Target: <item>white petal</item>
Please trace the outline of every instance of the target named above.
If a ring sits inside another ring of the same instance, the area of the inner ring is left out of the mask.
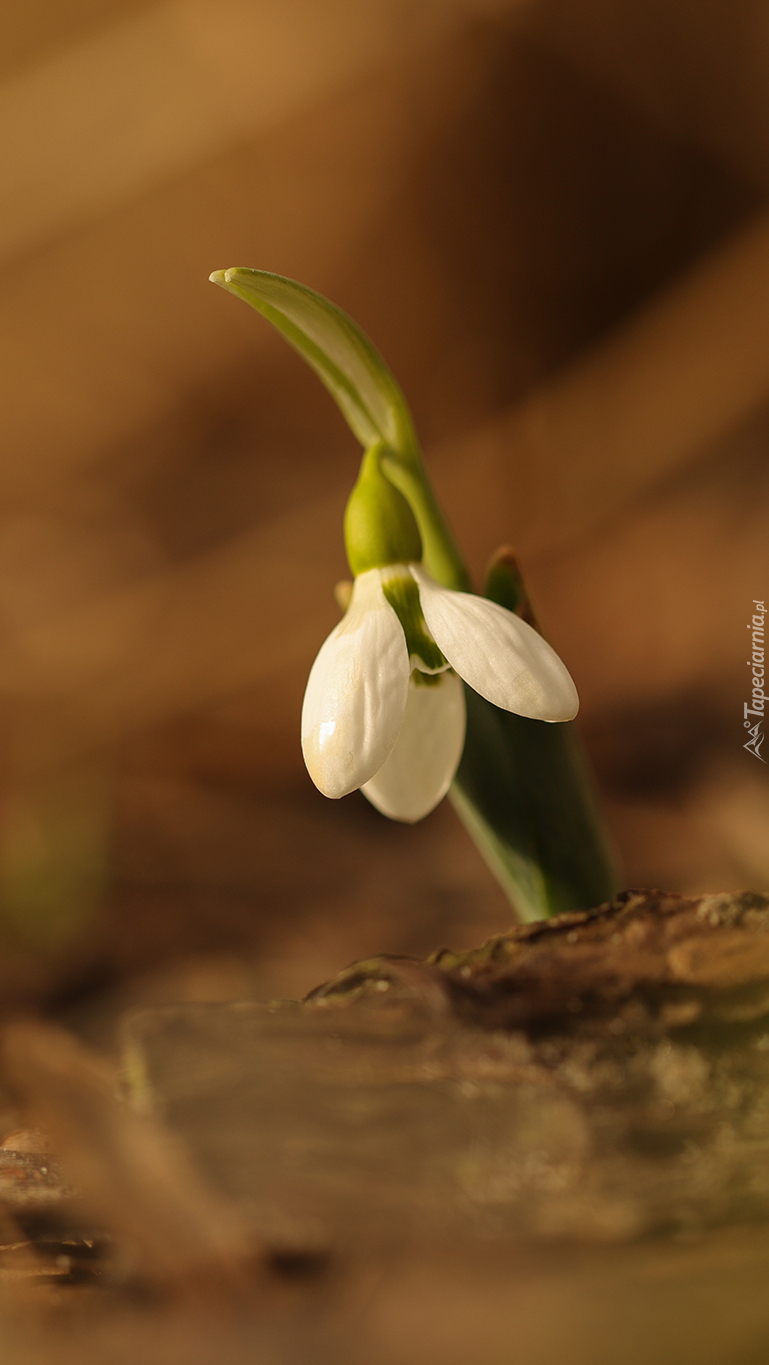
[[[524,716],[550,722],[569,720],[577,713],[579,703],[575,686],[566,668],[550,645],[531,627],[515,615],[497,604],[474,595],[450,590],[438,585],[420,565],[411,565],[411,571],[420,588],[420,600],[427,625],[437,644],[452,666],[472,688],[496,706]]]
[[[365,795],[383,814],[402,821],[415,822],[427,815],[445,795],[459,764],[465,739],[465,703],[462,683],[455,673],[443,673],[433,685],[411,683],[402,727],[397,743],[382,767],[362,788]]]
[[[398,618],[381,589],[380,569],[373,569],[356,578],[349,610],[324,643],[310,671],[302,711],[302,746],[307,769],[314,783],[326,795],[336,799],[360,787],[382,766],[398,737],[406,704],[410,667],[404,633]]]

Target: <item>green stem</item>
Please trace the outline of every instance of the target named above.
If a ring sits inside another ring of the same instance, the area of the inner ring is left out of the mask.
[[[427,569],[438,582],[450,588],[466,591],[470,589],[470,576],[440,508],[430,483],[419,451],[414,447],[407,452],[383,454],[381,465],[388,478],[408,501],[416,519],[422,540],[423,560]]]

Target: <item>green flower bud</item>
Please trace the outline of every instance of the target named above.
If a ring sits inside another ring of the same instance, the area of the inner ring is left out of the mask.
[[[344,531],[347,556],[352,573],[356,576],[371,569],[394,564],[420,562],[422,557],[422,543],[416,520],[407,501],[382,472],[380,461],[385,445],[377,442],[364,455],[359,476],[348,501],[344,518]]]
[[[527,591],[517,559],[511,546],[503,545],[496,551],[487,568],[484,590],[485,596],[518,616],[542,634],[530,602]]]

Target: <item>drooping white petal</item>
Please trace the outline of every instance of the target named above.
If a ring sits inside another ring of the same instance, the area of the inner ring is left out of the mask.
[[[460,761],[465,737],[465,703],[462,682],[455,673],[443,673],[431,684],[411,682],[401,731],[396,744],[386,761],[373,778],[362,786],[363,793],[381,812],[391,818],[407,822],[416,822],[428,814],[446,794]]]
[[[419,586],[422,610],[429,629],[439,647],[452,666],[472,688],[496,706],[524,716],[550,722],[570,720],[576,713],[579,705],[576,689],[568,671],[553,649],[532,627],[498,604],[471,594],[453,591],[438,585],[421,566],[416,564],[409,567]]]
[[[302,711],[302,746],[307,769],[314,783],[327,797],[338,798],[360,787],[380,769],[397,740],[405,711],[410,669],[404,633],[396,614],[382,592],[379,568],[363,573],[356,578],[349,610],[324,643],[310,671]]]

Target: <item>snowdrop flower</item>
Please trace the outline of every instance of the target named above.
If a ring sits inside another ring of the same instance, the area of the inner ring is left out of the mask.
[[[376,807],[392,818],[412,822],[428,814],[445,795],[459,765],[465,738],[465,706],[462,679],[495,706],[547,722],[571,720],[578,708],[577,692],[565,666],[539,633],[513,613],[491,601],[440,586],[421,565],[421,539],[410,507],[380,470],[380,449],[369,450],[345,515],[346,548],[355,580],[348,610],[319,651],[309,677],[302,711],[302,746],[309,775],[323,794],[337,799],[360,787]]]

